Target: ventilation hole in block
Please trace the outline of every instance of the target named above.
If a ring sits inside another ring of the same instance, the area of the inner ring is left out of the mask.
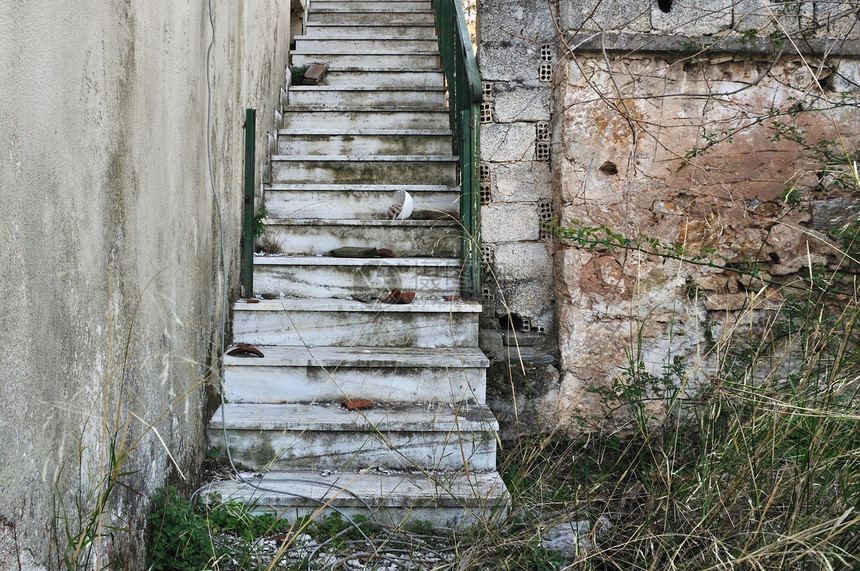
[[[540,161],[546,161],[550,159],[550,143],[546,142],[537,142],[535,148],[535,160]]]
[[[493,101],[493,82],[482,82],[482,92],[484,101]]]
[[[546,333],[546,328],[543,326],[537,326],[535,329],[536,332],[540,334],[542,334]]]
[[[480,163],[479,168],[479,175],[481,180],[489,182],[490,178],[490,168],[488,164],[484,163]]]
[[[494,259],[495,252],[493,247],[484,245],[481,249],[481,260],[484,267],[488,269],[492,264]]]
[[[483,205],[489,204],[491,201],[491,188],[489,182],[480,181],[480,203]]]
[[[615,163],[610,161],[606,161],[599,167],[599,171],[608,176],[613,176],[618,174],[618,169]]]
[[[482,299],[486,302],[494,302],[495,298],[490,287],[484,286],[482,289]]]
[[[553,71],[553,67],[552,63],[548,62],[542,62],[539,67],[538,73],[539,77],[539,81],[544,82],[548,82],[552,81]]]
[[[494,113],[493,106],[492,102],[485,102],[487,101],[481,103],[480,110],[480,119],[481,123],[492,123]]]
[[[658,0],[657,4],[660,10],[665,13],[669,13],[673,4],[673,0]]]
[[[552,205],[551,201],[546,200],[538,202],[538,208],[539,220],[542,222],[551,222],[553,214]]]
[[[536,140],[540,142],[549,142],[550,140],[549,122],[543,121],[536,123]]]
[[[499,321],[501,329],[508,332],[515,331],[522,331],[524,326],[524,320],[518,315],[514,313],[510,313],[499,317]]]
[[[531,321],[529,318],[522,318],[522,322],[521,331],[524,332],[529,332],[532,330],[532,326]]]
[[[548,62],[552,61],[553,57],[553,48],[552,44],[546,44],[541,46],[540,51],[540,57],[542,61],[546,61]]]
[[[553,237],[552,231],[542,225],[539,229],[539,240],[544,241],[548,241]]]

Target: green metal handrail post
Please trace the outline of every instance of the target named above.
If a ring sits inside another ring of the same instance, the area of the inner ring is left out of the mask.
[[[242,278],[241,282],[242,296],[249,297],[253,295],[253,266],[254,244],[254,229],[253,225],[254,209],[255,164],[256,156],[255,146],[256,134],[256,109],[246,109],[245,122],[244,190],[244,201],[242,235]]]

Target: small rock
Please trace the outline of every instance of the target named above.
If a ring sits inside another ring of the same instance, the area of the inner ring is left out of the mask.
[[[589,520],[568,521],[555,526],[547,530],[543,535],[541,545],[548,550],[557,552],[567,560],[574,560],[579,554],[588,552],[596,546],[596,539],[613,527],[607,516],[601,516],[597,521],[592,534],[592,524]]]

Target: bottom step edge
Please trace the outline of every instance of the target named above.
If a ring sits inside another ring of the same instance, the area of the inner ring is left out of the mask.
[[[271,471],[260,477],[252,473],[244,474],[242,480],[237,479],[214,482],[205,487],[202,497],[205,504],[213,505],[220,501],[237,501],[248,505],[253,513],[268,513],[289,521],[308,516],[321,518],[335,511],[348,518],[359,515],[385,525],[396,525],[417,521],[428,522],[435,527],[448,528],[471,527],[506,517],[510,496],[498,472],[414,473],[369,469],[364,471],[343,473],[291,471]]]

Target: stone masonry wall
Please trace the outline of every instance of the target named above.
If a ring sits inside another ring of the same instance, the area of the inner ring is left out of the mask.
[[[781,308],[789,284],[811,264],[829,267],[840,262],[832,233],[856,213],[854,190],[822,166],[824,151],[842,136],[850,153],[856,151],[860,118],[856,97],[860,80],[857,2],[676,1],[669,3],[644,0],[547,3],[487,0],[479,5],[479,58],[493,119],[482,128],[483,173],[488,174],[483,239],[492,270],[513,314],[530,316],[524,297],[550,301],[538,315],[553,316],[553,326],[535,343],[545,355],[558,349],[558,382],[546,374],[526,374],[517,384],[521,408],[532,402],[545,414],[528,417],[570,430],[623,430],[623,419],[609,419],[596,389],[609,387],[632,357],[655,375],[679,356],[696,379],[707,378],[712,341],[739,322],[766,319]],[[677,248],[683,259],[702,255],[726,268],[692,264],[627,250],[585,247],[575,239],[546,240],[538,222],[543,219],[605,237],[606,230],[639,243]],[[511,382],[497,365],[498,402],[510,401]],[[546,256],[552,256],[554,296],[546,295]],[[752,264],[761,270],[756,280],[734,269]],[[495,304],[495,316],[506,306]]]

